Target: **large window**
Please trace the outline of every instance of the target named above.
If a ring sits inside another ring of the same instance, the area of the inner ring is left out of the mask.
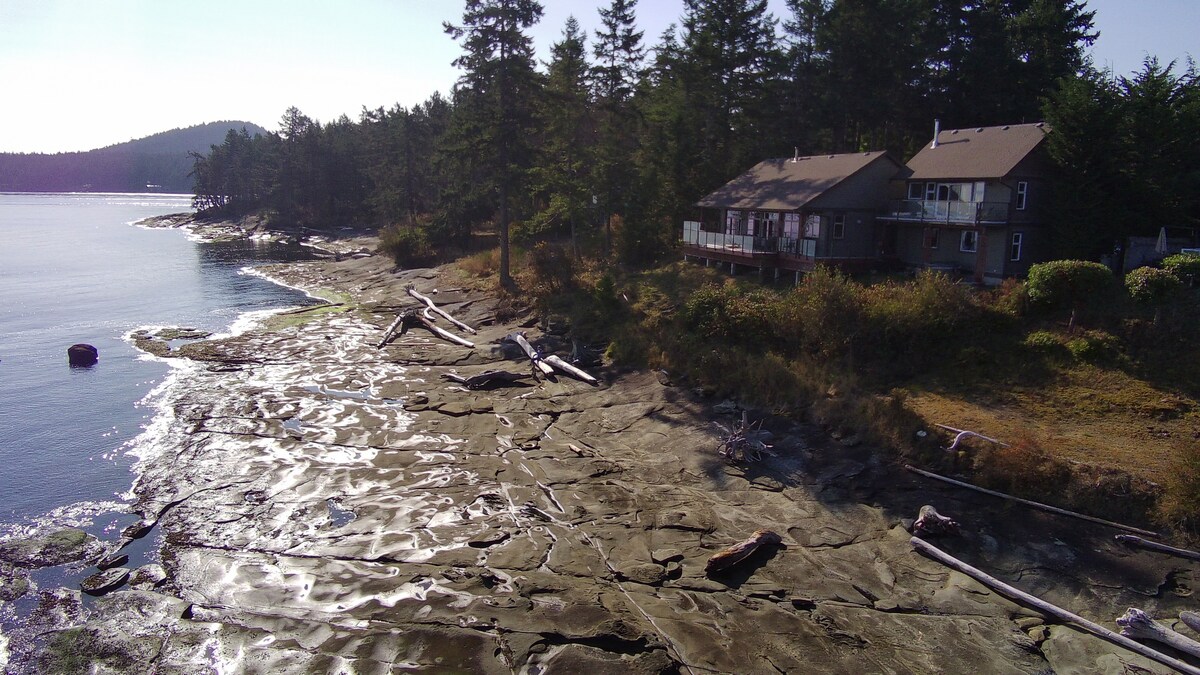
[[[821,221],[821,216],[817,215],[809,215],[805,221],[804,226],[804,231],[803,236],[806,238],[811,238],[815,239],[820,237]]]
[[[928,248],[933,249],[939,249],[940,229],[938,228],[927,228],[928,236],[927,240]]]
[[[976,231],[972,230],[965,230],[961,233],[960,246],[960,252],[973,253],[977,251],[978,239],[978,235]]]
[[[800,230],[800,217],[798,213],[792,212],[785,214],[784,221],[783,236],[791,238],[798,238]]]
[[[1026,210],[1028,192],[1028,181],[1020,181],[1017,183],[1016,198],[1016,210]]]
[[[726,233],[732,235],[737,235],[739,236],[746,235],[749,225],[746,212],[738,210],[727,210],[726,229]]]
[[[925,187],[923,183],[916,182],[908,184],[908,200],[921,200],[924,193]]]
[[[838,214],[833,217],[832,234],[833,239],[843,239],[845,235],[845,214]]]
[[[1023,233],[1019,232],[1013,232],[1010,247],[1010,261],[1020,261],[1022,252],[1023,240]]]

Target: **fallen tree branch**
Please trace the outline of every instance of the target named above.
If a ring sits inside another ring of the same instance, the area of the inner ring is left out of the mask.
[[[556,355],[550,355],[541,359],[553,367],[586,382],[593,385],[599,385],[598,380],[583,370],[567,362]]]
[[[404,319],[404,312],[400,312],[392,323],[387,327],[381,340],[377,345],[377,349],[381,349],[394,339],[399,329],[401,333],[406,329],[402,326]]]
[[[1200,643],[1176,632],[1151,619],[1145,612],[1137,608],[1129,608],[1123,616],[1116,618],[1116,623],[1122,627],[1121,635],[1132,638],[1152,640],[1165,644],[1181,652],[1195,656],[1200,657]]]
[[[476,334],[475,330],[466,324],[456,319],[448,313],[437,307],[431,299],[424,295],[416,291],[411,284],[406,287],[406,292],[411,296],[426,305],[425,316],[431,319],[427,313],[431,311],[438,314],[454,325],[467,332],[472,334]]]
[[[947,566],[971,577],[995,592],[1033,608],[1045,614],[1074,625],[1094,635],[1167,666],[1189,675],[1200,675],[1200,669],[1150,648],[1127,637],[1009,585],[989,575],[942,551],[936,547],[916,537],[911,537],[910,542],[914,549]]]
[[[1158,538],[1159,533],[1118,523],[1052,506],[966,483],[917,468],[911,465],[905,465],[905,469],[911,472],[950,484],[1016,502],[1037,509],[1053,513],[1072,517],[1107,526]]]
[[[955,535],[959,534],[959,524],[951,518],[942,515],[931,505],[924,505],[919,510],[918,518],[914,521],[913,530],[914,534],[924,534],[933,536],[950,534]]]
[[[1118,542],[1134,548],[1141,548],[1158,552],[1196,560],[1200,560],[1200,552],[1178,548],[1156,542],[1151,541],[1132,535],[1116,535],[1114,539]]]
[[[522,332],[514,332],[506,336],[506,339],[515,343],[521,347],[531,361],[533,365],[545,375],[549,375],[553,374],[554,368],[549,364],[544,361],[539,352],[532,347]]]
[[[411,309],[400,313],[386,331],[384,337],[376,347],[381,348],[397,336],[405,333],[409,327],[420,325],[436,335],[448,341],[470,348],[474,348],[474,343],[451,333],[437,326],[416,311]]]
[[[1179,615],[1179,620],[1194,631],[1200,632],[1200,614],[1190,611],[1181,611]]]
[[[1011,447],[1007,443],[988,437],[973,431],[960,429],[940,424],[934,424],[936,426],[949,431],[955,432],[956,435],[951,445],[946,448],[947,451],[956,450],[963,439],[967,437],[976,437],[981,439],[1003,447]]]
[[[493,384],[512,383],[530,377],[530,374],[498,370],[492,370],[469,377],[465,377],[452,373],[446,373],[441,376],[463,385],[468,389],[474,390],[483,388]]]
[[[766,529],[761,529],[754,532],[750,538],[727,548],[713,555],[708,561],[705,568],[707,574],[727,569],[743,561],[752,555],[761,546],[781,543],[782,539],[778,534]]]

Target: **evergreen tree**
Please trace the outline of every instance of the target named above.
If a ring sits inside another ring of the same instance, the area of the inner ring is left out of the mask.
[[[543,12],[542,5],[535,0],[467,0],[460,26],[444,24],[445,32],[462,43],[464,54],[453,62],[465,72],[458,84],[461,96],[459,104],[468,107],[469,116],[462,120],[477,133],[481,160],[490,165],[497,191],[498,225],[500,244],[500,285],[511,286],[509,240],[510,203],[520,191],[529,153],[528,130],[532,115],[532,102],[537,99],[539,83],[533,67],[533,51],[530,38],[523,32],[539,20]]]
[[[828,149],[832,142],[823,132],[827,127],[829,101],[827,95],[828,54],[820,49],[818,38],[828,18],[830,0],[786,0],[792,18],[783,22],[783,31],[786,47],[786,70],[782,112],[786,125],[784,133],[799,153],[806,155]]]

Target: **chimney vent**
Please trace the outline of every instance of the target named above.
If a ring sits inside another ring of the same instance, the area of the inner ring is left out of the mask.
[[[932,143],[930,148],[938,148],[938,137],[940,133],[940,119],[934,119],[934,135]]]

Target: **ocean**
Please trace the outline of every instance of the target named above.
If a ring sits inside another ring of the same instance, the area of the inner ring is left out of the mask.
[[[187,326],[222,333],[248,313],[311,303],[311,298],[249,272],[248,265],[310,258],[312,253],[300,246],[261,242],[201,242],[176,229],[146,229],[132,223],[151,216],[191,211],[189,195],[129,194],[46,194],[0,193],[0,538],[30,535],[66,526],[79,526],[110,542],[121,528],[137,520],[129,511],[135,457],[128,455],[130,444],[151,422],[156,412],[150,393],[166,379],[171,365],[138,351],[126,338],[131,331],[148,326]],[[99,363],[89,368],[69,368],[66,349],[79,341],[96,346],[99,352]]]

